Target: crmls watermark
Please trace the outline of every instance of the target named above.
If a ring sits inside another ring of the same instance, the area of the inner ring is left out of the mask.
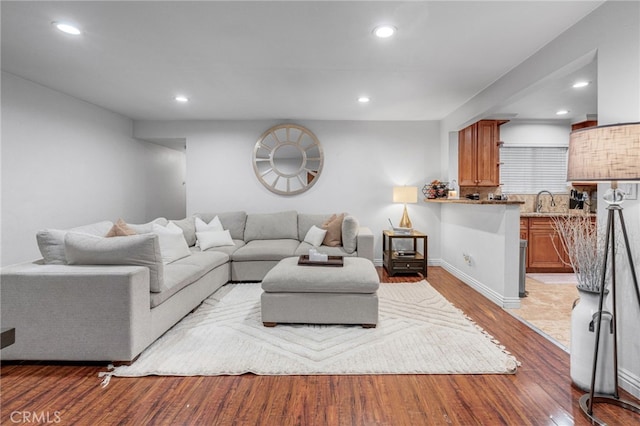
[[[10,415],[10,419],[12,423],[22,423],[29,424],[27,423],[48,424],[56,424],[62,422],[61,413],[58,411],[42,411],[38,412],[32,411],[13,411]]]

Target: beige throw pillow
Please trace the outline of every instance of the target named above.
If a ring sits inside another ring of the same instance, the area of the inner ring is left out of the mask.
[[[342,229],[342,224],[344,217],[344,213],[339,215],[333,214],[328,220],[323,223],[322,228],[327,230],[326,234],[323,241],[323,245],[335,247],[337,246],[341,246],[342,242],[342,237],[341,233]]]
[[[137,232],[130,228],[124,220],[121,217],[112,227],[109,231],[105,236],[106,237],[127,236],[136,235]]]

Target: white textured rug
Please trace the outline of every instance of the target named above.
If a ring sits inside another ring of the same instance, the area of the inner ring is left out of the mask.
[[[319,325],[281,325],[271,328],[262,326],[260,314],[260,299],[261,289],[259,284],[228,284],[210,297],[193,313],[186,317],[142,353],[131,366],[121,366],[103,374],[107,385],[111,376],[133,377],[151,375],[191,376],[198,375],[237,375],[245,373],[264,375],[335,375],[358,374],[502,374],[515,373],[518,364],[514,357],[452,305],[426,282],[395,284],[381,284],[379,291],[379,323],[376,328],[366,329],[359,326]]]

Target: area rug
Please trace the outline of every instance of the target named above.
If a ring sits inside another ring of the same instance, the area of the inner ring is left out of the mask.
[[[105,377],[104,386],[112,376],[133,377],[150,375],[179,376],[239,375],[246,373],[261,375],[353,375],[376,374],[514,374],[518,364],[514,357],[449,302],[425,281],[417,283],[381,284],[379,291],[379,323],[376,328],[366,329],[360,326],[332,325],[281,325],[271,328],[262,326],[260,311],[261,284],[228,284],[209,297],[196,311],[186,317],[142,353],[134,363],[101,373]]]

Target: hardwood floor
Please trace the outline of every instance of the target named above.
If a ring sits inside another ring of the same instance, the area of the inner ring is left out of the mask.
[[[32,363],[4,364],[0,371],[1,412],[0,424],[54,423],[64,425],[406,425],[585,425],[590,424],[576,403],[583,392],[572,387],[569,378],[569,355],[439,267],[429,267],[427,280],[442,294],[506,347],[522,364],[515,375],[392,375],[370,376],[257,376],[113,378],[106,388],[101,387],[98,372],[105,371],[104,365],[57,365]],[[615,425],[639,424],[640,416],[612,406],[596,405],[595,414]],[[418,281],[420,277],[389,277],[379,269],[384,282]]]

